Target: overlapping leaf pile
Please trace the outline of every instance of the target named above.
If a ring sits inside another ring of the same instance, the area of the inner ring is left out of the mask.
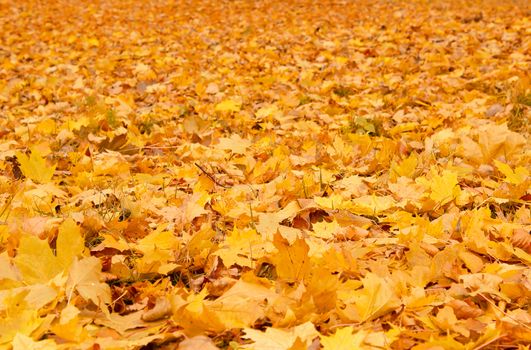
[[[6,1],[0,2],[0,160],[1,174],[0,261],[0,347],[19,349],[111,349],[149,346],[171,349],[437,349],[522,348],[531,341],[531,271],[529,139],[530,6],[524,1],[411,1],[120,1]]]

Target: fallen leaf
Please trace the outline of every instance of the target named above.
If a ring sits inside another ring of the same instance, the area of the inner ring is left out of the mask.
[[[30,179],[38,183],[45,183],[50,182],[54,174],[56,166],[47,166],[46,161],[41,154],[36,148],[32,148],[31,153],[29,157],[24,154],[20,152],[17,152],[17,159],[20,164],[20,169],[25,176]]]

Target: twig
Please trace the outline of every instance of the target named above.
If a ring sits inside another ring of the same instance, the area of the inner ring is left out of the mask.
[[[498,306],[491,300],[488,298],[482,293],[478,293],[476,294],[480,296],[485,300],[493,307],[505,316],[513,321],[519,325],[529,330],[531,330],[531,327],[527,325],[516,319],[507,313]]]
[[[208,172],[201,166],[197,163],[194,163],[194,165],[200,169],[203,173],[217,185],[218,185],[223,188],[227,189],[229,188],[231,188],[220,183],[215,179],[213,175]]]

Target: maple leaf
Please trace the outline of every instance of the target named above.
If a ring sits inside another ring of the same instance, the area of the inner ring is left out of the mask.
[[[370,196],[363,196],[353,199],[351,203],[352,211],[358,214],[370,215],[372,216],[381,214],[395,206],[395,200],[390,196],[378,196],[372,195]]]
[[[458,184],[457,173],[448,170],[444,170],[442,175],[436,175],[432,178],[430,183],[431,191],[430,198],[434,201],[441,206],[451,201],[456,198],[460,191],[460,188]]]
[[[351,350],[364,349],[363,342],[367,334],[363,331],[353,332],[353,328],[349,327],[345,327],[341,328],[338,328],[335,333],[329,336],[320,336],[320,341],[323,346],[323,350]]]
[[[227,329],[248,327],[253,325],[259,319],[265,317],[265,305],[274,303],[278,299],[278,295],[270,288],[241,280],[238,280],[232,287],[216,300],[208,304],[208,309],[216,314]]]
[[[315,338],[319,335],[314,326],[311,322],[308,322],[289,329],[283,329],[267,328],[265,332],[263,332],[248,328],[244,329],[245,334],[244,338],[250,339],[255,343],[246,345],[242,347],[257,350],[289,350],[299,338],[307,347],[311,342]]]
[[[80,311],[78,308],[71,304],[68,304],[62,311],[58,322],[55,323],[51,328],[55,334],[64,339],[74,342],[79,342],[84,340],[89,336],[85,330],[82,326],[79,315]]]
[[[215,106],[215,111],[218,112],[237,112],[240,110],[242,103],[231,99],[230,99],[222,101]]]
[[[373,319],[382,315],[394,309],[400,305],[400,301],[397,297],[389,281],[372,273],[368,273],[363,279],[363,288],[358,291],[352,291],[348,294],[341,297],[347,305],[346,309],[340,313],[347,318],[356,322],[362,322]]]
[[[14,262],[17,267],[22,274],[23,280],[27,283],[45,283],[49,280],[53,279],[56,275],[69,268],[74,258],[82,254],[84,250],[84,241],[81,235],[80,230],[72,219],[67,219],[60,225],[56,248],[57,250],[57,257],[53,253],[47,242],[34,236],[24,235],[21,240]],[[40,263],[36,265],[34,261],[39,261]]]
[[[254,229],[249,229],[241,230],[235,227],[232,232],[227,237],[225,241],[225,245],[218,250],[216,254],[221,257],[225,265],[230,266],[237,264],[240,266],[252,267],[255,260],[257,260],[263,257],[269,252],[273,250],[272,243],[264,242]]]
[[[416,171],[417,171],[418,159],[417,155],[413,152],[409,157],[404,159],[399,163],[394,163],[390,166],[393,173],[400,177],[401,176],[412,178]]]
[[[17,152],[17,159],[20,164],[20,169],[25,176],[30,179],[36,182],[41,183],[45,183],[50,182],[52,178],[55,171],[56,166],[48,166],[45,160],[42,155],[36,147],[31,148],[31,153],[29,157],[24,154],[20,152]]]
[[[69,268],[74,258],[82,254],[84,250],[84,240],[79,227],[73,219],[66,219],[59,227],[59,231],[56,243],[57,259],[59,264],[65,269]]]
[[[335,221],[329,222],[324,221],[313,224],[313,229],[316,237],[318,237],[324,239],[329,239],[334,238],[336,233],[340,228],[341,227],[338,223],[338,222],[334,220]]]
[[[529,172],[526,168],[522,167],[518,167],[513,171],[510,166],[504,163],[494,160],[495,165],[502,174],[506,177],[504,181],[516,185],[518,185],[525,181],[529,176]]]
[[[32,338],[18,332],[13,339],[12,344],[13,350],[53,350],[57,349],[57,345],[54,340],[48,339],[37,341],[33,340]]]
[[[173,233],[160,228],[157,230],[152,232],[145,237],[141,239],[136,243],[136,248],[144,254],[137,262],[138,270],[143,273],[156,272],[164,274],[174,269],[177,266],[172,262],[175,258],[174,251],[180,247],[180,243]]]
[[[102,303],[107,304],[111,302],[111,294],[110,287],[101,281],[103,278],[101,274],[101,264],[100,260],[94,257],[86,257],[80,260],[75,259],[69,271],[69,275],[66,286],[67,294],[70,298],[75,289],[83,298],[90,301],[99,306],[103,306]]]
[[[276,271],[279,278],[290,283],[304,280],[309,273],[311,268],[310,259],[308,255],[309,247],[304,239],[298,238],[291,244],[281,235],[277,233],[274,238],[273,242],[278,251],[278,252],[272,259],[272,260],[276,267]]]
[[[124,177],[129,175],[130,166],[123,156],[123,155],[117,152],[107,150],[106,152],[98,155],[94,158],[93,163],[94,175],[112,175],[120,177]]]
[[[465,327],[459,323],[457,318],[453,310],[450,306],[444,306],[437,314],[437,316],[433,318],[433,322],[440,328],[445,331],[452,330],[457,332],[468,338],[470,335],[470,331]]]
[[[530,288],[531,239],[529,233],[529,115],[531,103],[528,54],[521,38],[529,26],[527,8],[509,1],[498,7],[494,1],[450,2],[441,8],[419,0],[408,6],[390,6],[387,0],[356,1],[320,2],[318,6],[304,6],[292,1],[234,2],[207,0],[195,6],[156,6],[112,6],[112,12],[76,1],[59,8],[52,2],[43,2],[38,11],[3,11],[0,21],[3,25],[0,67],[0,170],[0,348],[149,348],[165,344],[182,349],[228,347],[301,350],[310,348],[409,349],[451,349],[516,348],[529,344],[527,301]],[[54,18],[36,31],[26,23],[41,24],[43,18]],[[2,4],[20,10],[15,0],[3,0]],[[105,23],[120,23],[119,30],[109,30]],[[33,42],[46,42],[47,50]]]
[[[257,110],[255,114],[257,118],[264,118],[272,116],[277,114],[278,112],[279,114],[279,108],[275,105],[271,105],[267,106],[264,106]]]
[[[256,230],[261,234],[264,240],[272,240],[281,222],[297,213],[300,209],[300,206],[296,201],[291,202],[282,209],[273,213],[259,213],[259,222],[256,226]]]
[[[252,145],[251,141],[241,138],[238,134],[234,134],[229,138],[220,138],[218,143],[217,148],[225,150],[229,150],[234,153],[241,154],[245,154],[246,150]]]
[[[63,267],[58,263],[58,259],[53,253],[47,242],[34,236],[24,235],[21,239],[17,254],[14,260],[14,263],[22,274],[22,277],[25,282],[30,284],[37,283],[45,283],[54,278],[59,272],[63,271]],[[37,260],[39,263],[35,264]]]
[[[0,314],[0,345],[6,345],[12,341],[18,334],[29,335],[44,321],[38,316],[38,310],[30,307],[26,301],[25,298],[28,292],[26,290],[18,293],[13,293],[1,299],[0,310],[3,310]]]
[[[172,299],[173,313],[173,318],[177,324],[183,327],[183,331],[189,336],[199,335],[206,331],[219,332],[224,330],[225,328],[222,322],[216,313],[212,311],[208,308],[208,303],[205,299],[208,293],[207,289],[203,289],[197,294],[190,294],[184,301],[180,296],[176,296]]]

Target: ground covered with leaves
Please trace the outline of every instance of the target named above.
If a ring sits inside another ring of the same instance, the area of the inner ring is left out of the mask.
[[[531,269],[529,145],[531,9],[525,1],[175,1],[0,1],[0,349],[254,349],[258,350],[345,349],[524,349],[531,340]]]

